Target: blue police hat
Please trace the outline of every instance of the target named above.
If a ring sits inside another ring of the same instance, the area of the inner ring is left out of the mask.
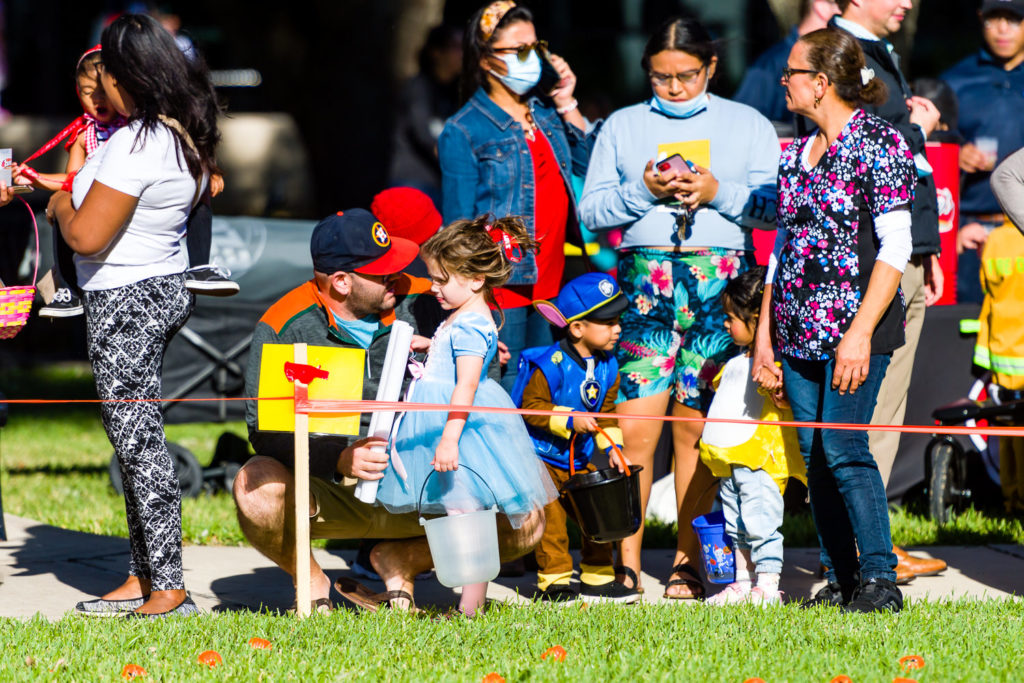
[[[553,324],[563,328],[573,321],[587,319],[611,319],[619,315],[627,308],[628,302],[614,279],[605,273],[587,273],[572,280],[564,286],[554,302],[540,300],[533,303],[537,311]]]

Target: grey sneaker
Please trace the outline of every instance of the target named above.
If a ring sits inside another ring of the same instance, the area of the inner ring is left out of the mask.
[[[186,616],[192,616],[199,615],[200,611],[197,605],[192,601],[191,597],[187,595],[183,602],[176,607],[165,612],[153,614],[149,614],[132,611],[125,615],[126,619],[161,619],[169,617]]]
[[[107,600],[100,598],[98,599],[78,602],[73,610],[75,614],[90,616],[105,617],[121,616],[132,612],[144,603],[144,598],[129,599],[121,600]]]
[[[62,287],[57,289],[50,303],[39,309],[39,317],[60,318],[72,317],[80,315],[84,312],[84,306],[81,299],[77,296],[67,287]]]
[[[191,268],[185,272],[186,286],[192,293],[224,297],[237,294],[240,288],[238,284],[230,279],[230,271],[226,268],[214,265],[204,265]]]

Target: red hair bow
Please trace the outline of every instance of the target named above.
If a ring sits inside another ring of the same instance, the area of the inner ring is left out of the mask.
[[[489,224],[484,227],[488,234],[495,243],[501,245],[505,256],[511,263],[518,263],[522,261],[523,253],[521,246],[508,232],[500,228],[491,226]]]

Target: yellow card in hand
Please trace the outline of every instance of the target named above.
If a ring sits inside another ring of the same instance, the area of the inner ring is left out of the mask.
[[[315,379],[309,386],[309,399],[362,400],[365,351],[360,349],[314,346],[310,345],[307,349],[307,364],[329,371],[328,379]],[[294,392],[294,384],[284,376],[284,363],[294,361],[294,347],[289,344],[264,344],[262,351],[258,397],[270,397],[291,396]],[[295,432],[294,401],[258,401],[258,429],[267,431]],[[359,435],[360,413],[335,415],[310,415],[309,432],[345,435]]]

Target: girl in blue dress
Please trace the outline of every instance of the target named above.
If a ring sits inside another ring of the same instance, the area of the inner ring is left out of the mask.
[[[508,394],[495,381],[487,377],[487,369],[497,350],[497,331],[488,306],[497,307],[492,290],[503,285],[525,250],[537,247],[519,218],[505,218],[491,221],[485,216],[472,221],[457,221],[428,240],[420,250],[432,280],[432,291],[443,308],[453,312],[429,341],[422,337],[413,338],[412,351],[429,351],[423,373],[411,387],[411,402],[452,404],[453,411],[413,411],[406,413],[398,427],[394,448],[405,467],[406,477],[401,476],[390,462],[378,490],[377,501],[395,514],[417,510],[426,514],[458,513],[488,508],[495,503],[516,529],[525,517],[557,497],[557,491],[535,452],[521,416],[514,414],[459,412],[455,406],[515,407]],[[487,583],[463,587],[459,610],[470,617],[483,605]]]

